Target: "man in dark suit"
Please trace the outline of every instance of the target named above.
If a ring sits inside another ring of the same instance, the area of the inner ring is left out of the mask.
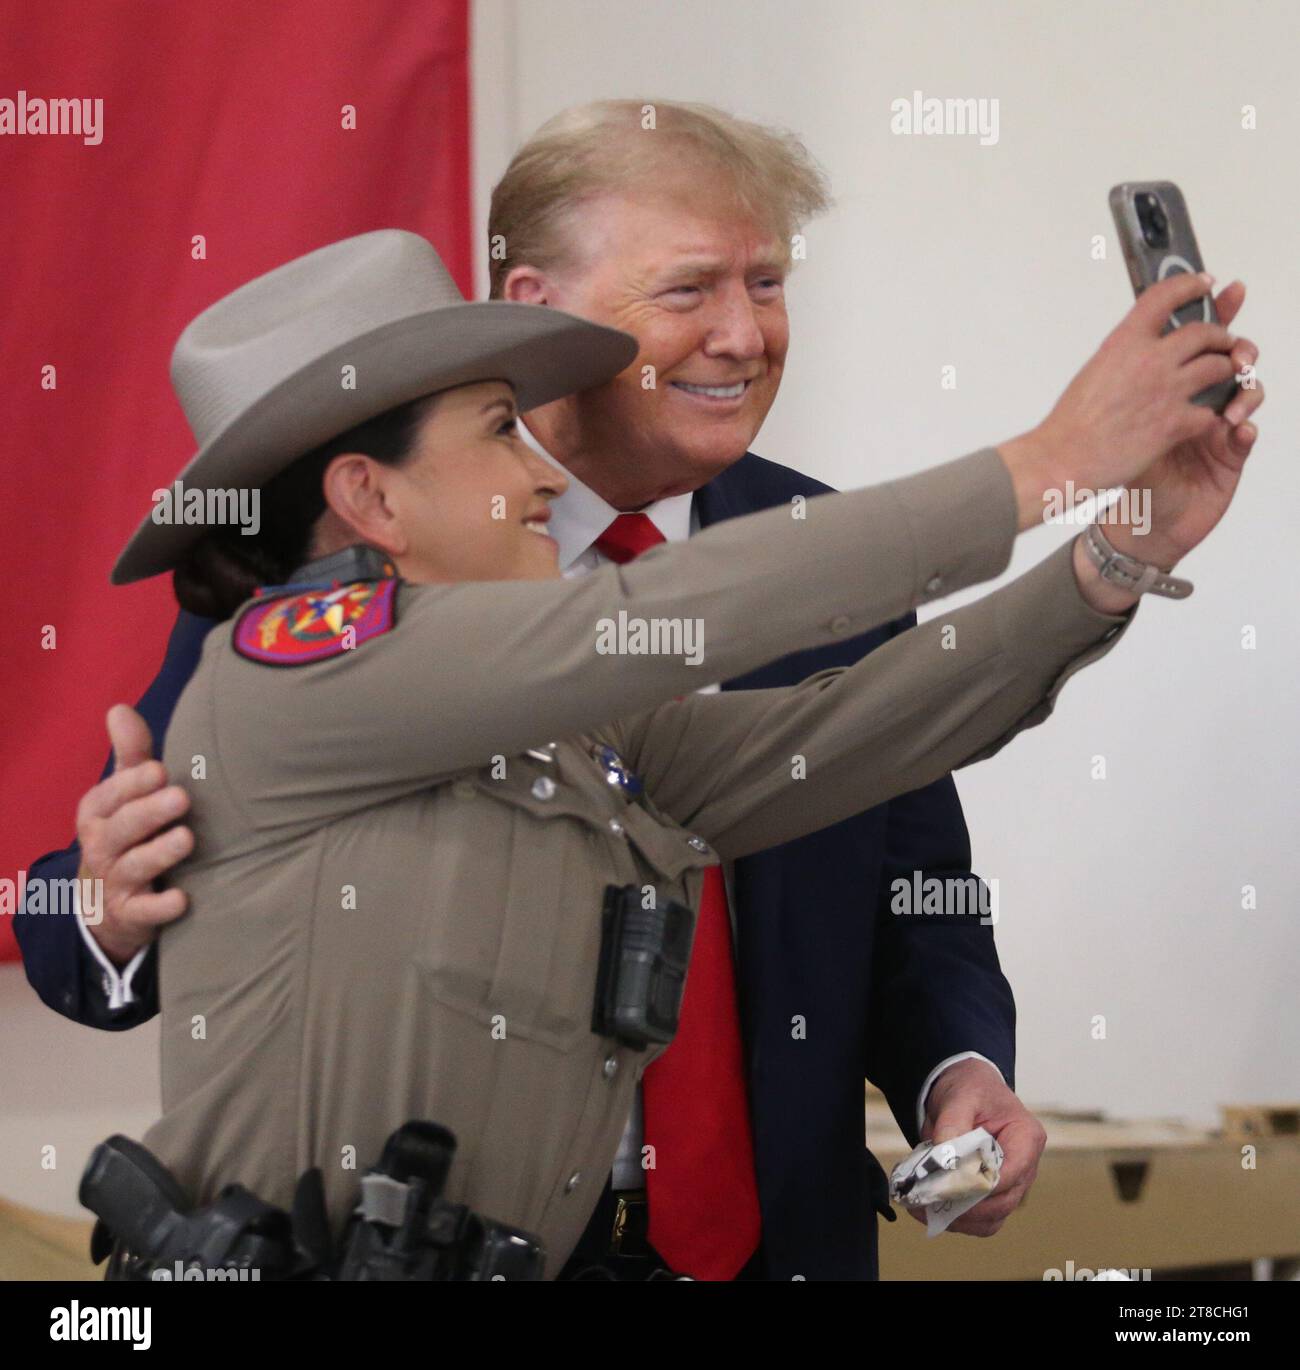
[[[639,102],[606,102],[559,115],[522,148],[494,193],[490,232],[494,297],[570,311],[635,333],[642,347],[635,364],[613,382],[529,413],[526,435],[571,475],[572,488],[554,509],[567,574],[619,553],[614,524],[644,514],[657,540],[767,507],[798,502],[828,487],[747,451],[778,390],[789,335],[783,292],[796,228],[826,202],[821,176],[794,140],[701,107],[658,104],[650,130]],[[890,909],[893,881],[971,875],[968,833],[949,777],[839,825],[736,863],[725,892],[735,949],[735,1007],[747,1105],[722,1156],[699,1158],[710,1177],[731,1164],[735,1181],[712,1221],[754,1231],[736,1257],[748,1278],[876,1278],[876,1212],[890,1214],[884,1172],[864,1144],[863,1077],[879,1084],[909,1142],[988,1126],[1007,1153],[1000,1189],[953,1227],[982,1236],[997,1230],[1032,1182],[1045,1134],[1013,1093],[1014,1005],[987,927],[976,917],[901,918]],[[149,883],[189,851],[188,829],[153,835],[182,812],[183,799],[148,766],[145,726],[124,711],[113,722],[120,772],[88,795],[78,816],[88,874],[106,877],[106,916],[93,930],[75,919],[21,917],[16,924],[29,979],[48,1005],[80,1021],[107,1028],[130,1027],[157,1011],[152,926],[181,912],[179,892],[154,892]],[[181,614],[159,676],[139,705],[155,752],[211,621]],[[911,625],[910,617],[831,647],[796,654],[723,688],[777,687],[853,661]],[[636,1110],[608,1192],[624,1193],[647,1134]],[[82,860],[77,845],[34,864],[31,878],[71,878]],[[603,1208],[593,1220],[593,1252],[602,1246]]]

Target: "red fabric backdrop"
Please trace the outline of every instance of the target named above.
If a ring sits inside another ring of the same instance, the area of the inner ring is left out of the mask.
[[[92,147],[73,135],[0,134],[0,372],[6,389],[2,433],[0,688],[4,743],[0,758],[0,877],[15,880],[34,858],[70,839],[75,800],[96,777],[107,750],[102,716],[111,702],[136,699],[158,665],[175,608],[168,579],[111,589],[107,572],[129,533],[193,451],[193,440],[168,384],[168,358],[179,331],[194,314],[247,279],[327,242],[377,227],[400,226],[430,237],[465,292],[471,289],[469,181],[468,0],[115,0],[36,6],[25,0],[0,0],[0,99],[102,98],[102,142]],[[0,957],[16,955],[8,919],[0,920]],[[56,367],[57,389],[42,389],[42,368]],[[206,239],[206,261],[191,255],[194,235]],[[343,128],[343,106],[356,107],[355,130]],[[46,624],[57,634],[53,651],[41,645]]]

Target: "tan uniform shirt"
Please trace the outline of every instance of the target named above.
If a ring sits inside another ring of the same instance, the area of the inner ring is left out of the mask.
[[[190,783],[197,850],[178,875],[192,911],[160,937],[163,1117],[144,1138],[200,1203],[233,1180],[286,1207],[300,1171],[319,1164],[337,1230],[390,1130],[414,1117],[448,1125],[460,1141],[447,1196],[542,1236],[553,1277],[581,1234],[609,1172],[640,1072],[658,1051],[635,1052],[590,1031],[604,887],[633,883],[695,905],[704,868],[820,829],[990,754],[1048,714],[1066,677],[1107,652],[1130,618],[1097,614],[1079,596],[1067,545],[998,593],[895,638],[850,668],[823,671],[792,688],[694,694],[701,682],[734,677],[780,655],[865,631],[928,600],[997,575],[1008,563],[1017,523],[1010,475],[991,447],[916,477],[808,501],[804,519],[775,508],[572,580],[401,586],[392,629],[311,665],[269,666],[235,653],[229,623],[211,632],[169,728],[164,760],[171,775],[191,776],[202,757],[207,777]],[[598,653],[600,620],[699,618],[705,659]],[[646,783],[641,800],[608,783],[591,750],[611,744]]]

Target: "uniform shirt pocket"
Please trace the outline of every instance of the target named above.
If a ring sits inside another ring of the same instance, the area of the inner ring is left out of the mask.
[[[488,768],[452,783],[442,797],[441,840],[433,843],[428,866],[435,907],[419,958],[426,991],[447,1006],[474,1017],[489,1030],[568,1052],[589,1033],[599,952],[601,903],[605,884],[634,878],[626,845],[609,827],[609,799],[566,783],[557,766],[515,756],[497,779]]]

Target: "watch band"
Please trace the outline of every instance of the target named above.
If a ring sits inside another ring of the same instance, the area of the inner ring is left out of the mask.
[[[1150,592],[1163,597],[1185,599],[1194,591],[1192,582],[1174,576],[1156,566],[1145,563],[1116,550],[1105,537],[1096,522],[1090,524],[1084,536],[1085,549],[1103,579],[1137,595]]]

